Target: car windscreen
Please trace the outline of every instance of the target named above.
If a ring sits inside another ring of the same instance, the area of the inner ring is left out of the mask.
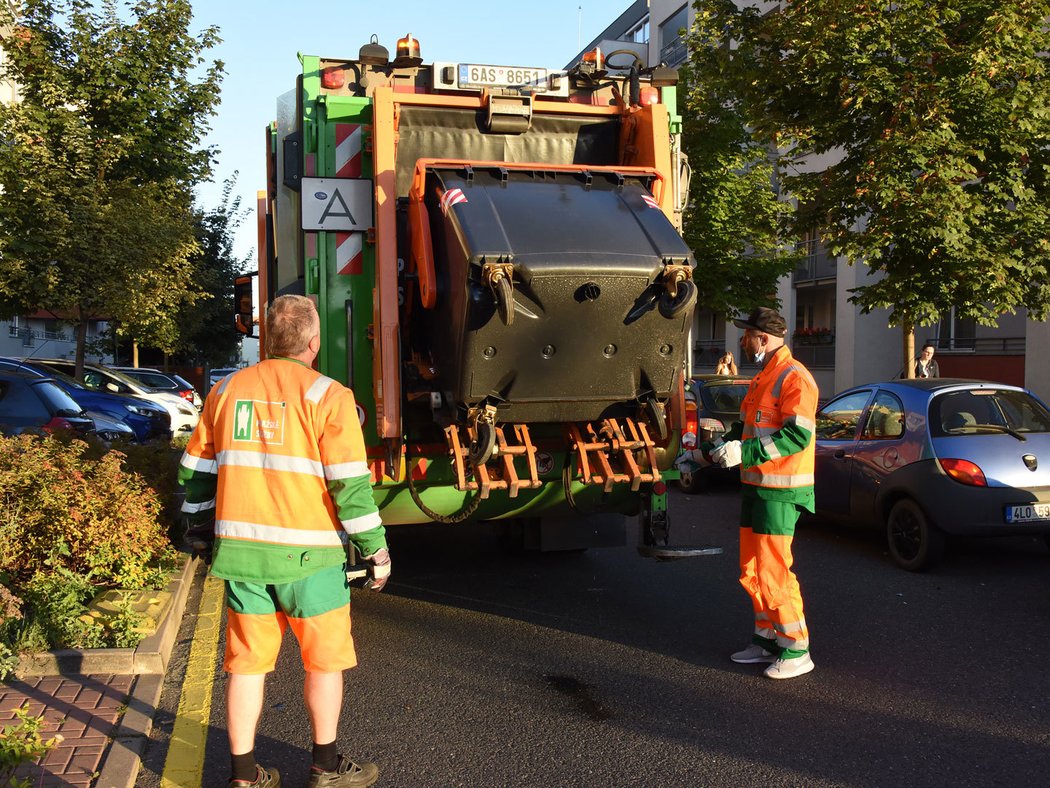
[[[54,383],[47,380],[41,380],[33,383],[35,390],[42,400],[46,402],[53,414],[59,416],[76,416],[81,414],[83,410],[74,400]]]
[[[61,371],[52,369],[47,369],[45,373],[48,376],[67,384],[71,387],[80,390],[89,390],[82,383],[71,376]],[[34,372],[40,371],[29,367]]]
[[[1019,433],[1041,433],[1050,432],[1050,413],[1043,404],[1026,392],[1014,390],[981,388],[943,393],[932,400],[929,409],[929,420],[931,435],[935,437],[963,434],[994,434],[998,432],[1011,431]]]
[[[700,394],[703,405],[709,410],[722,413],[739,413],[741,404],[749,389],[749,383],[745,381],[740,383],[706,385],[700,387]]]

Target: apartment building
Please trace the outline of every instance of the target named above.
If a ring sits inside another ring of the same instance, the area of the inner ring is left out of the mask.
[[[902,370],[901,330],[889,326],[887,310],[864,315],[849,301],[850,290],[870,281],[868,269],[828,256],[815,231],[800,244],[805,257],[794,272],[780,281],[777,291],[788,326],[792,351],[815,375],[823,399],[853,385],[898,376]],[[995,327],[978,326],[973,320],[956,319],[950,312],[940,323],[916,328],[916,344],[934,342],[942,375],[977,378],[1027,386],[1050,402],[1050,364],[1044,362],[1050,350],[1050,325],[1028,319],[1026,314],[1004,315]],[[681,65],[689,56],[683,31],[691,27],[694,12],[691,3],[680,0],[635,0],[567,65],[577,63],[584,53],[600,46],[604,53],[629,48],[650,64]],[[740,332],[723,316],[700,307],[696,311],[693,333],[693,359],[695,371],[713,371],[715,360],[728,348],[738,356]],[[828,163],[815,158],[808,165],[820,169]]]

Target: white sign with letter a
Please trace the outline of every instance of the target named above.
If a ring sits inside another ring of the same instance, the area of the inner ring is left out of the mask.
[[[308,231],[366,231],[373,226],[373,181],[369,179],[335,178],[302,178],[301,185],[302,229]]]

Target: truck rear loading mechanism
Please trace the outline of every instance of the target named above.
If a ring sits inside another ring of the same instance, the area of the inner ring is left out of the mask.
[[[684,386],[694,303],[693,256],[679,233],[684,186],[673,70],[631,64],[618,77],[596,56],[567,72],[458,63],[423,64],[414,38],[401,39],[394,59],[373,39],[354,60],[304,57],[296,88],[278,99],[278,119],[266,129],[267,190],[259,195],[259,291],[264,304],[284,292],[314,297],[322,320],[319,370],[353,388],[367,445],[376,499],[385,523],[502,521],[514,524],[534,546],[586,547],[598,512],[641,516],[642,553],[664,558],[721,552],[714,548],[669,548],[665,476],[675,457],[684,420]],[[238,281],[238,324],[251,330],[251,279]]]

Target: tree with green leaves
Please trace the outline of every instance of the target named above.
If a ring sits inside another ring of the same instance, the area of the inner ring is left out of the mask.
[[[730,0],[696,0],[696,45],[733,52],[724,69],[708,71],[710,78],[738,98],[753,139],[778,151],[782,187],[799,202],[796,227],[818,229],[830,253],[870,268],[870,282],[854,290],[851,299],[864,313],[888,308],[890,324],[903,328],[905,361],[913,356],[914,326],[933,323],[953,307],[957,315],[993,326],[1001,315],[1024,307],[1033,319],[1044,319],[1050,306],[1050,192],[1050,84],[1045,53],[1050,50],[1050,3],[1046,0],[897,0],[891,4],[852,0],[791,0],[769,14],[754,6],[739,8]],[[800,165],[811,154],[826,157],[830,164],[817,172]]]
[[[691,173],[683,234],[697,261],[694,278],[698,288],[698,304],[724,316],[762,306],[779,306],[776,291],[778,280],[790,272],[798,260],[788,227],[792,204],[778,199],[774,184],[774,169],[767,147],[747,133],[739,99],[714,77],[724,69],[727,51],[699,46],[693,40],[691,64],[683,70],[683,149],[689,158]]]
[[[237,173],[224,182],[221,201],[216,207],[207,210],[199,209],[195,220],[197,249],[192,258],[196,284],[208,295],[179,311],[177,319],[180,337],[175,353],[177,359],[194,366],[225,366],[234,362],[242,335],[236,330],[232,317],[235,311],[233,297],[234,279],[247,268],[247,261],[236,256],[233,249],[235,232],[248,213],[240,207],[240,198],[233,195]]]
[[[191,35],[192,8],[187,0],[141,0],[119,9],[116,0],[24,0],[14,14],[6,3],[0,11],[0,25],[11,32],[0,41],[7,56],[2,75],[17,85],[21,100],[0,108],[0,220],[0,310],[8,314],[47,309],[77,328],[77,374],[81,374],[87,325],[93,319],[113,320],[121,332],[166,349],[178,343],[174,312],[201,296],[193,277],[192,255],[197,252],[191,188],[211,173],[211,152],[199,146],[218,101],[222,62],[205,63],[203,54],[219,41],[215,27]]]

